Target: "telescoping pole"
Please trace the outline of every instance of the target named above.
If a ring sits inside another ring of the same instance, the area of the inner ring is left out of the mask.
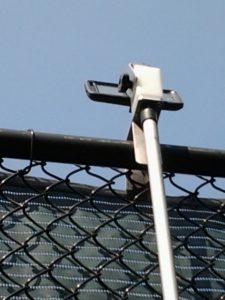
[[[146,65],[136,64],[129,64],[127,72],[123,74],[120,78],[119,84],[107,83],[95,81],[88,81],[85,87],[90,98],[96,101],[100,101],[117,104],[129,105],[132,113],[132,121],[131,125],[134,144],[135,159],[138,164],[148,164],[149,180],[152,203],[158,253],[160,273],[162,285],[163,300],[178,300],[178,294],[170,233],[162,170],[161,153],[158,136],[157,123],[159,114],[161,110],[177,110],[182,108],[183,104],[180,98],[176,92],[172,90],[163,90],[161,83],[160,69]]]
[[[141,118],[145,140],[146,153],[148,165],[149,181],[153,209],[155,232],[156,230],[156,239],[158,251],[158,255],[161,278],[163,298],[165,300],[174,300],[178,299],[178,295],[172,248],[170,235],[166,201],[162,170],[162,164],[160,147],[157,126],[157,114],[152,108],[146,108],[141,113]]]
[[[160,69],[144,65],[129,65],[129,81],[126,75],[123,76],[123,81],[127,83],[131,88],[127,90],[127,94],[131,94],[131,109],[133,116],[132,126],[134,143],[136,146],[136,159],[141,163],[147,164],[149,177],[149,181],[154,222],[156,234],[156,239],[158,254],[160,274],[162,286],[163,300],[178,300],[178,292],[172,246],[169,225],[162,169],[161,152],[158,135],[157,121],[161,110],[177,110],[183,107],[182,100],[172,91],[166,94],[162,87]],[[135,131],[138,125],[142,131]],[[138,148],[144,148],[141,153]],[[142,140],[144,142],[137,142]]]

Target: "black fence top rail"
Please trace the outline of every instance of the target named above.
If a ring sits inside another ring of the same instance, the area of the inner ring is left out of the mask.
[[[57,134],[34,132],[32,130],[24,131],[4,129],[0,129],[0,156],[6,158],[29,159],[54,162],[83,164],[99,166],[107,166],[131,169],[143,169],[146,167],[136,163],[134,156],[134,147],[132,141],[107,139],[101,138],[95,138]],[[209,176],[225,177],[225,150],[220,150],[182,146],[169,145],[161,144],[163,166],[163,170],[167,172],[189,174],[195,174]]]

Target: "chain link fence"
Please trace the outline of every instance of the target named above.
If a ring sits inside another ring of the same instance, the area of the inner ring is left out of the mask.
[[[98,168],[88,165],[69,165],[38,161],[24,161],[22,166],[17,164],[17,160],[2,159],[0,165],[0,287],[1,299],[34,299],[38,300],[79,299],[132,299],[162,299],[152,208],[148,185],[136,183],[131,171],[112,168]],[[196,176],[184,177],[166,171],[164,178],[168,196],[167,200],[171,234],[179,292],[179,299],[225,299],[225,224],[224,179],[212,177]],[[127,181],[132,189],[128,194],[122,185]]]

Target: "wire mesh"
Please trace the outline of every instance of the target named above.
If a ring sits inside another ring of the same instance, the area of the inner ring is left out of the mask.
[[[152,208],[148,185],[138,185],[132,178],[132,170],[109,169],[99,169],[91,166],[75,165],[55,167],[50,163],[42,162],[26,162],[14,169],[10,160],[2,160],[0,165],[1,171],[0,198],[0,289],[2,299],[105,299],[162,299]],[[164,177],[168,193],[175,194],[167,197],[168,210],[179,293],[179,299],[223,299],[225,295],[225,210],[223,180],[211,177],[197,176],[188,188],[189,180],[182,181],[177,174],[165,173]],[[121,189],[121,181],[128,180],[133,187],[133,194]],[[209,194],[216,198],[201,197]]]

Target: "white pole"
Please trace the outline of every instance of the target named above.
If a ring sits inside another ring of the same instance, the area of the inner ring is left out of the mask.
[[[145,142],[148,166],[150,188],[153,210],[155,230],[156,232],[156,239],[158,251],[159,264],[161,277],[163,300],[174,300],[178,299],[178,295],[176,278],[174,265],[172,248],[170,235],[166,201],[163,179],[161,161],[161,153],[158,135],[157,125],[155,120],[151,119],[145,119],[143,123],[143,129],[145,138]]]

